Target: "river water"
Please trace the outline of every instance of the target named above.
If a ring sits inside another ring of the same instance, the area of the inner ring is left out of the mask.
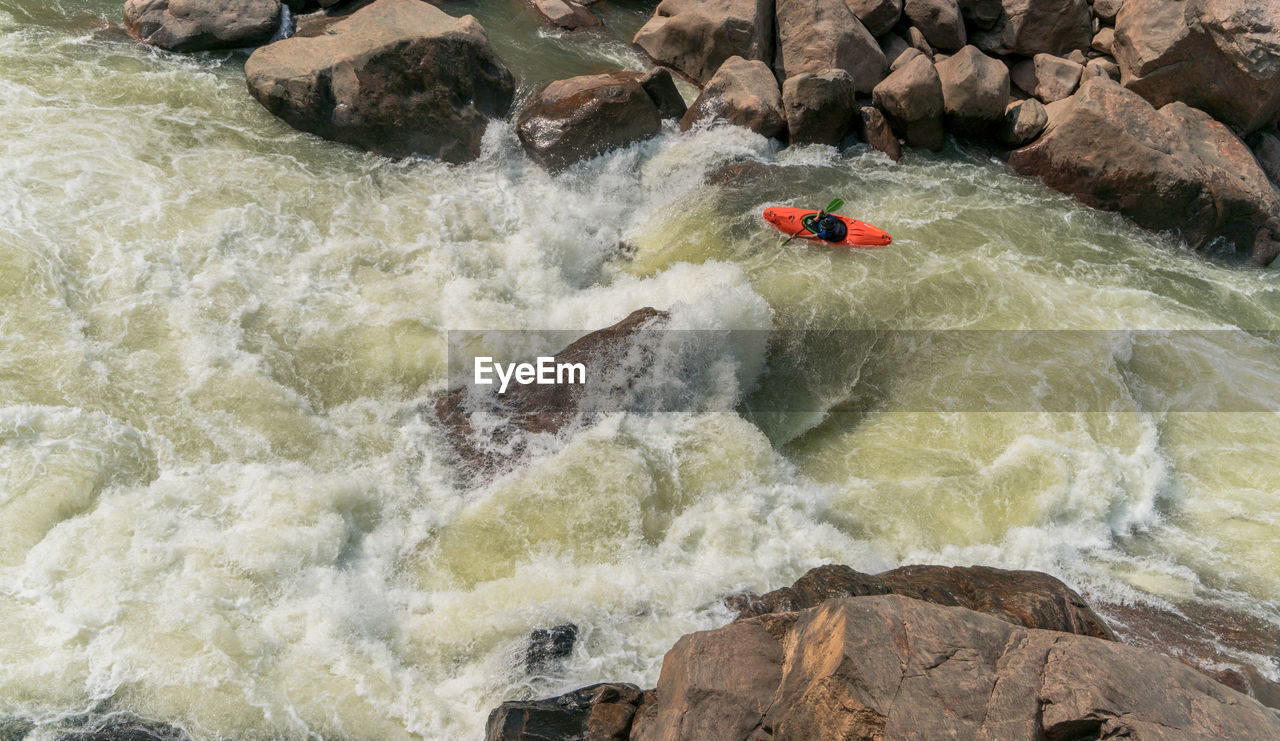
[[[663,653],[681,634],[728,620],[719,598],[741,589],[775,589],[822,561],[876,571],[915,561],[1046,569],[1097,599],[1221,603],[1275,622],[1280,610],[1280,536],[1276,343],[1258,331],[1280,329],[1280,286],[1274,274],[1203,261],[1170,241],[1010,175],[987,154],[953,145],[941,155],[910,153],[899,165],[864,149],[780,148],[738,128],[664,135],[552,178],[523,157],[509,122],[491,126],[480,161],[455,168],[428,161],[391,162],[293,131],[263,111],[245,92],[242,53],[177,56],[136,46],[115,27],[121,8],[114,0],[0,0],[0,626],[0,714],[48,723],[78,714],[126,711],[181,725],[198,738],[479,738],[487,711],[503,699],[555,693],[600,680],[654,684]],[[488,483],[460,477],[426,403],[444,388],[449,329],[598,328],[646,305],[670,310],[674,326],[705,329],[1252,330],[1196,335],[1181,352],[1142,354],[1118,332],[1101,351],[1046,339],[1026,361],[978,371],[950,356],[868,359],[866,346],[837,331],[743,363],[726,379],[724,411],[609,416]],[[620,37],[546,33],[518,2],[449,4],[478,14],[503,58],[528,83],[641,62]],[[765,205],[821,205],[839,195],[845,210],[894,234],[887,249],[847,252],[779,241],[758,217]],[[1077,412],[982,407],[990,386],[1020,373],[1092,389],[1096,402]],[[530,673],[521,661],[529,630],[565,622],[579,625],[579,641],[565,663]],[[1147,386],[1206,392],[1214,402],[1182,412],[1148,408],[1135,400]],[[796,390],[809,400],[790,412],[748,413],[734,403]],[[649,11],[607,0],[600,12],[627,39]],[[707,173],[737,160],[763,164],[765,174],[708,186]],[[887,407],[860,406],[860,375],[876,376]],[[940,383],[965,411],[929,409]]]

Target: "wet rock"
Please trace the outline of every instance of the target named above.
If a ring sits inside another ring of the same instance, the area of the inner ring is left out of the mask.
[[[942,607],[895,594],[831,600],[797,614],[767,616],[684,637],[665,657],[658,687],[635,718],[631,738],[637,741],[721,738],[825,739],[830,738],[1270,738],[1280,734],[1280,719],[1260,704],[1164,656],[1122,644],[1079,635],[1025,628],[963,608]]]
[[[1038,138],[1044,130],[1048,122],[1048,117],[1045,107],[1034,98],[1020,101],[1013,101],[1006,108],[999,136],[1001,142],[1006,148],[1013,149],[1026,145]]]
[[[148,720],[129,714],[113,714],[105,716],[93,717],[74,724],[78,727],[71,729],[65,728],[59,729],[54,737],[59,741],[190,741],[191,737],[181,729],[167,724]]]
[[[661,129],[661,115],[658,107],[640,82],[639,75],[629,72],[613,72],[604,74],[579,76],[549,83],[535,91],[517,119],[517,134],[526,151],[539,163],[552,170],[564,169],[580,161],[657,135]]]
[[[1254,242],[1249,257],[1249,263],[1255,267],[1266,268],[1273,264],[1280,255],[1280,218],[1272,218],[1255,233]],[[1266,687],[1267,697],[1255,692],[1254,688],[1259,686],[1259,680],[1245,676],[1244,682],[1249,685],[1248,693],[1270,706],[1280,708],[1280,684],[1271,683],[1268,679]],[[1241,667],[1242,670],[1252,667]]]
[[[776,170],[777,166],[755,160],[746,160],[731,162],[717,167],[707,173],[704,178],[704,183],[710,186],[741,186],[749,184],[760,184],[777,175]]]
[[[1002,0],[1003,12],[991,30],[974,33],[972,42],[985,52],[999,55],[1014,54],[1029,57],[1038,53],[1064,55],[1073,49],[1085,49],[1089,47],[1093,33],[1089,7],[1085,0]]]
[[[1107,27],[1101,29],[1095,34],[1091,43],[1091,48],[1096,51],[1107,56],[1111,56],[1113,52],[1114,38],[1114,29]]]
[[[572,0],[530,0],[531,4],[549,24],[568,30],[575,30],[600,27],[604,24],[597,16],[584,6]]]
[[[1113,24],[1116,19],[1124,0],[1095,0],[1092,6],[1094,13],[1098,19],[1104,23]]]
[[[851,77],[843,70],[829,70],[822,73],[804,73],[788,78],[782,86],[782,98],[791,144],[813,143],[838,145],[854,126],[855,85]]]
[[[1226,127],[1205,114],[1180,103],[1171,103],[1158,111],[1137,94],[1109,80],[1094,77],[1073,96],[1048,107],[1049,121],[1046,133],[1035,142],[1010,154],[1009,164],[1017,173],[1040,178],[1048,185],[1093,207],[1122,213],[1146,229],[1176,229],[1193,247],[1204,249],[1218,236],[1248,254],[1257,228],[1280,209],[1276,193],[1247,147]]]
[[[1187,0],[1178,3],[1165,0],[1127,0],[1115,21],[1114,54],[1122,72],[1121,82],[1157,107],[1176,101],[1201,109],[1232,128],[1242,136],[1275,121],[1280,113],[1280,5],[1276,0]]]
[[[584,384],[530,385],[516,385],[507,391],[497,406],[477,403],[467,388],[452,390],[434,401],[434,412],[450,445],[472,475],[490,475],[524,455],[523,433],[557,433],[581,417]],[[587,368],[588,378],[606,377],[618,385],[594,391],[622,399],[627,389],[644,370],[651,358],[640,345],[644,332],[662,326],[669,315],[650,306],[633,312],[615,325],[589,333],[567,346],[554,356],[557,363],[581,363]],[[499,419],[497,425],[473,426],[473,418],[478,412],[486,420]]]
[[[846,0],[848,7],[874,37],[879,37],[891,30],[897,23],[901,16],[903,8],[903,0]]]
[[[24,719],[13,717],[6,717],[0,716],[0,741],[23,741],[31,731],[35,729],[35,724]]]
[[[486,741],[566,741],[580,739],[591,741],[627,741],[636,709],[642,700],[642,692],[635,685],[620,683],[592,685],[557,697],[540,700],[505,702],[491,713],[486,724]]]
[[[786,124],[781,92],[770,68],[761,61],[730,57],[715,74],[681,120],[680,128],[687,131],[696,123],[703,121],[723,122],[744,127],[769,138],[785,136]]]
[[[677,88],[670,72],[662,67],[655,67],[639,78],[639,82],[657,107],[661,118],[679,120],[687,110],[686,103]]]
[[[936,64],[944,101],[944,116],[947,126],[957,132],[973,136],[987,136],[992,134],[1003,120],[1009,101],[1010,76],[1008,68],[999,60],[987,56],[970,44],[954,55]]]
[[[918,29],[932,48],[945,51],[956,51],[966,44],[966,36],[964,24],[959,7],[955,0],[905,0],[903,14]]]
[[[451,162],[469,161],[478,155],[484,130],[491,119],[507,115],[515,89],[512,74],[494,54],[483,28],[473,17],[455,18],[421,0],[379,0],[329,25],[321,36],[289,38],[257,49],[244,64],[249,90],[266,109],[296,128],[395,158],[419,153]]]
[[[186,52],[255,46],[270,41],[280,24],[282,16],[280,0],[126,0],[124,7],[124,22],[130,33],[144,43],[173,51]]]
[[[821,73],[831,69],[842,69],[850,75],[858,93],[868,93],[882,79],[886,65],[883,54],[873,36],[842,0],[777,0],[776,14],[779,37],[779,49],[774,61],[777,77],[782,80],[803,73]]]
[[[774,0],[664,0],[657,6],[654,16],[634,36],[634,44],[657,64],[674,70],[699,86],[706,84],[725,61],[732,56],[772,62],[774,54]]]
[[[1003,11],[1000,0],[960,0],[959,5],[963,19],[970,25],[976,29],[983,30],[991,30],[999,20]]]
[[[888,122],[881,111],[872,105],[861,105],[858,109],[859,117],[862,129],[862,137],[868,143],[870,147],[884,153],[896,162],[901,159],[901,146],[897,137],[893,132]]]
[[[525,657],[525,666],[530,671],[537,671],[556,661],[569,657],[577,640],[578,628],[574,623],[563,623],[548,629],[541,628],[531,631]]]
[[[1077,89],[1084,69],[1083,65],[1066,59],[1046,54],[1036,54],[1032,59],[1024,60],[1014,65],[1010,72],[1012,81],[1022,90],[1044,103],[1051,103],[1068,97]]]
[[[1250,138],[1252,151],[1263,170],[1273,183],[1280,184],[1280,137],[1270,132],[1259,132]]]
[[[889,594],[889,588],[880,577],[857,571],[846,565],[830,564],[810,569],[789,587],[783,587],[760,596],[750,593],[732,595],[725,600],[726,604],[738,613],[738,621],[772,613],[794,612],[817,606],[828,599]]]
[[[1082,74],[1080,84],[1082,85],[1090,79],[1097,77],[1101,77],[1117,81],[1120,79],[1120,74],[1119,69],[1115,62],[1109,58],[1105,57],[1100,57],[1089,60]]]
[[[941,84],[935,66],[925,57],[917,57],[892,73],[873,90],[873,103],[883,112],[893,128],[909,145],[935,150],[941,149],[945,142],[942,126],[943,102]]]

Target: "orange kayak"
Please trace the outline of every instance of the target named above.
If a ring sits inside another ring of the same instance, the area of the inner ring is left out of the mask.
[[[773,207],[763,210],[764,219],[789,236],[853,247],[875,247],[889,245],[893,239],[888,233],[870,224],[836,214],[835,216],[847,226],[847,234],[845,239],[839,242],[830,242],[818,239],[813,230],[805,227],[813,220],[809,218],[821,213],[816,210],[785,207]]]

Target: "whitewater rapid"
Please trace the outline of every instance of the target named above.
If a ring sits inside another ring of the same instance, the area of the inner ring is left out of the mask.
[[[818,335],[779,354],[744,346],[721,412],[610,415],[494,481],[474,484],[459,474],[429,403],[446,386],[446,333],[463,329],[598,329],[645,305],[670,311],[676,328],[771,331],[827,329],[1278,329],[1280,289],[1274,274],[1203,261],[1171,242],[1013,176],[982,152],[953,146],[941,155],[911,153],[899,165],[865,149],[785,148],[738,129],[674,131],[553,177],[524,158],[509,122],[491,126],[479,161],[455,168],[428,161],[391,162],[290,130],[247,96],[239,54],[180,56],[143,49],[104,24],[119,17],[116,2],[0,0],[0,625],[0,715],[40,721],[121,710],[180,725],[198,738],[479,738],[487,711],[505,698],[552,694],[600,680],[654,684],[663,654],[681,634],[727,621],[723,595],[782,586],[821,561],[875,571],[914,561],[1045,569],[1096,598],[1159,601],[1212,600],[1276,622],[1280,585],[1274,412],[1158,412],[1133,402],[1133,385],[1101,383],[1096,411],[921,411],[942,378],[964,400],[986,393],[971,367],[885,357],[869,365],[865,347]],[[1106,350],[1097,377],[1190,385],[1210,365],[1246,369],[1248,384],[1213,390],[1224,399],[1271,391],[1280,377],[1276,345],[1229,337],[1172,358]],[[481,13],[501,55],[526,55],[530,81],[639,62],[617,38],[582,42],[540,30],[523,15],[504,36],[502,19],[516,4]],[[893,233],[891,248],[855,253],[779,243],[758,217],[765,205],[825,203],[838,195],[849,212]],[[562,664],[531,674],[522,661],[529,630],[570,621],[580,628],[573,654]],[[790,393],[805,396],[793,413],[744,414],[733,402]],[[768,168],[727,184],[707,185],[708,174],[739,160]],[[875,379],[897,407],[867,412],[862,391]],[[1034,365],[1048,383],[1072,381],[1073,364]]]

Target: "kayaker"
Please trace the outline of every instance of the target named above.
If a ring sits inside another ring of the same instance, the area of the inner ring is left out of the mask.
[[[830,242],[842,242],[847,235],[847,228],[843,221],[834,215],[829,213],[823,215],[816,225],[815,235],[820,239]]]

